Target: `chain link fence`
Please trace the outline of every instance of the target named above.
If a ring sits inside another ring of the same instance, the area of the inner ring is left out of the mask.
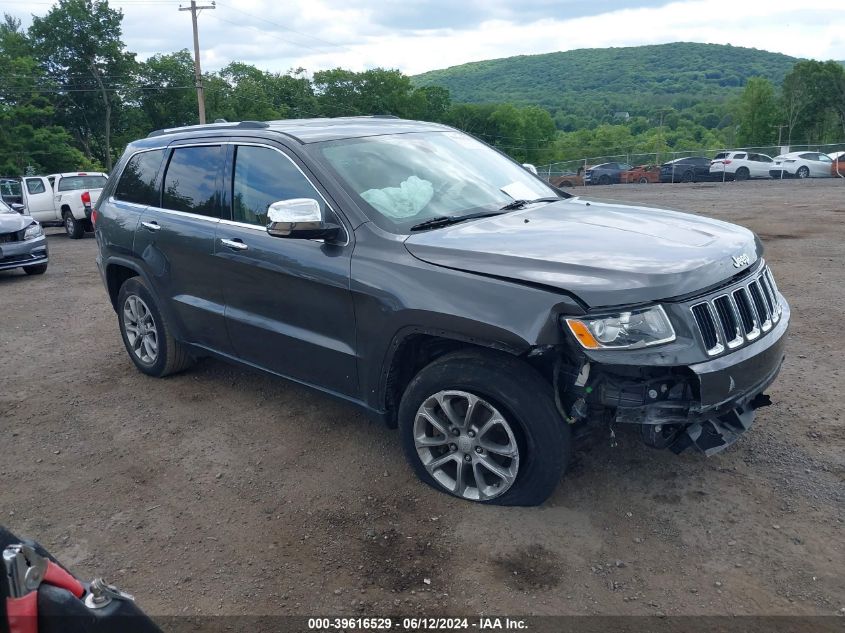
[[[729,170],[718,167],[706,177],[704,173],[706,163],[729,152],[744,152],[762,163],[769,163],[768,159],[791,152],[817,152],[829,155],[845,151],[845,142],[830,144],[808,144],[784,146],[772,146],[653,152],[629,152],[586,157],[581,159],[562,161],[537,166],[538,174],[557,186],[570,187],[584,186],[584,173],[594,166],[612,163],[630,167],[630,170],[620,170],[622,176],[606,184],[616,184],[658,182],[688,182],[692,180],[722,181],[734,179]],[[700,159],[698,172],[690,168],[689,162],[682,159]],[[840,177],[845,177],[845,169],[840,168]],[[840,165],[845,163],[844,156],[840,161]],[[661,172],[661,166],[669,167]]]

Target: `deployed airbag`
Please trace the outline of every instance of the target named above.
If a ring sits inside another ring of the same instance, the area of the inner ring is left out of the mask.
[[[410,176],[397,187],[390,187],[379,189],[370,189],[361,193],[362,198],[380,212],[390,217],[397,218],[407,218],[418,214],[431,200],[434,194],[434,189],[432,183],[414,176]]]

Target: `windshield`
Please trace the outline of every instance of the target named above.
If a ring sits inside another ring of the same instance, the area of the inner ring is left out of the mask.
[[[0,214],[7,213],[15,213],[7,204],[0,199]]]
[[[58,186],[58,191],[67,191],[83,189],[100,189],[104,187],[107,181],[107,177],[100,175],[73,176],[62,177]]]
[[[557,192],[520,166],[481,142],[459,132],[424,132],[339,140],[320,144],[320,154],[340,178],[345,188],[358,199],[365,211],[377,225],[393,232],[408,233],[412,226],[436,217],[451,217],[496,211],[515,200],[530,200],[560,196]]]

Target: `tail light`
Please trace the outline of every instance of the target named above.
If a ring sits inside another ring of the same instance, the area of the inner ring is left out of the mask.
[[[726,159],[722,162],[726,165],[731,164],[732,160],[730,159]]]
[[[91,215],[91,220],[92,226],[96,226],[96,223],[98,214],[96,209],[93,209]]]
[[[81,198],[83,205],[90,205],[91,203],[91,199],[90,194],[87,190],[81,194]]]

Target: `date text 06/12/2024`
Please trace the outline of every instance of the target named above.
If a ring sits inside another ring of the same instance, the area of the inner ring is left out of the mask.
[[[439,630],[477,630],[481,631],[504,630],[527,630],[527,623],[520,618],[494,617],[462,618],[443,618],[431,617],[427,618],[409,617],[404,618],[378,617],[360,618],[308,618],[308,629],[314,631],[346,631],[357,630],[362,631],[395,630],[406,631]]]

